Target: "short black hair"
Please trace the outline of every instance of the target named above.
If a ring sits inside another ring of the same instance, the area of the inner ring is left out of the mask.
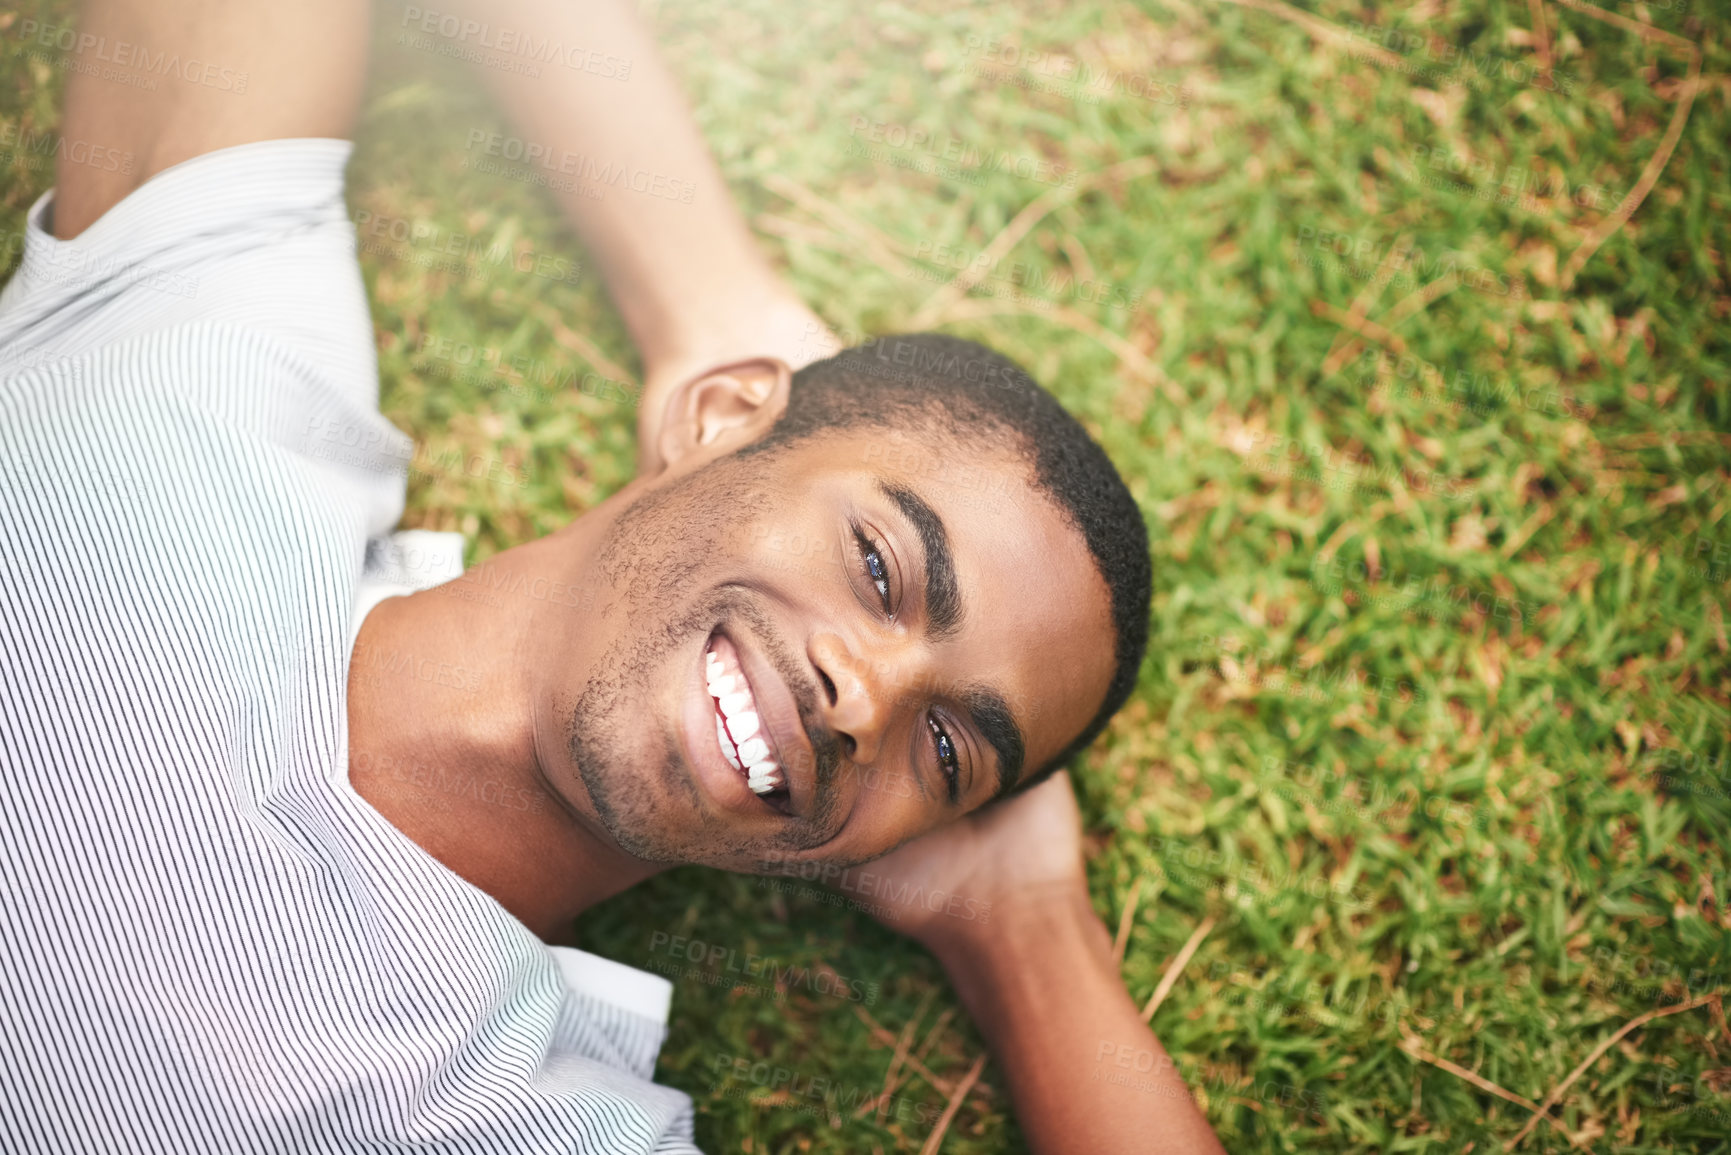
[[[1109,593],[1115,669],[1101,708],[1078,736],[1057,757],[1023,778],[1017,790],[1031,786],[1066,764],[1093,741],[1132,693],[1148,641],[1152,573],[1147,529],[1137,505],[1113,463],[1076,418],[1014,361],[978,343],[935,332],[877,337],[795,372],[788,407],[770,431],[742,453],[763,452],[836,429],[867,427],[930,432],[934,425],[959,440],[963,433],[993,433],[1014,443],[1032,472],[1036,488],[1050,498],[1080,532]]]

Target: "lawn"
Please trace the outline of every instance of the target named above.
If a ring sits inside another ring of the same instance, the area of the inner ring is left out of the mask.
[[[1078,768],[1096,907],[1122,937],[1124,981],[1141,1002],[1169,977],[1152,1022],[1232,1152],[1528,1151],[1731,1150],[1731,1038],[1713,993],[1731,991],[1731,708],[1725,603],[1731,587],[1731,173],[1731,60],[1723,0],[1593,7],[1579,0],[1298,9],[1275,0],[939,5],[650,1],[651,18],[762,244],[812,305],[847,336],[932,327],[988,342],[1023,361],[1086,421],[1124,470],[1153,530],[1154,636],[1136,697]],[[503,130],[472,65],[399,38],[398,9],[382,4],[351,190],[378,336],[385,412],[418,442],[405,525],[463,531],[472,562],[565,524],[631,476],[635,358],[581,250],[522,164],[475,165],[474,134]],[[933,960],[825,891],[683,868],[598,908],[578,929],[584,947],[641,966],[678,967],[673,1024],[657,1077],[692,1094],[706,1151],[918,1152],[982,1045]],[[0,19],[0,221],[10,268],[24,209],[53,179],[32,142],[53,128],[62,74]],[[947,1126],[952,1155],[1023,1150],[999,1072],[989,1063]],[[876,1111],[900,1038],[920,1061]],[[805,978],[776,982],[736,965],[752,954]],[[69,5],[26,0],[35,20],[66,20]],[[705,943],[701,964],[674,950],[674,937]]]

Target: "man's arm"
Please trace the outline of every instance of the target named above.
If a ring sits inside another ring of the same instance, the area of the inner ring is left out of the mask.
[[[1082,894],[1022,902],[1013,897],[993,910],[994,932],[941,939],[934,949],[1008,1079],[1017,1115],[1033,1151],[1043,1153],[1134,1151],[1149,1154],[1223,1151],[1195,1104],[1176,1068],[1138,1012],[1119,977],[1108,931]]]
[[[651,38],[625,0],[453,0],[445,15],[630,63],[626,81],[549,61],[538,76],[485,68],[486,77],[523,137],[550,150],[681,182],[678,198],[631,190],[627,183],[602,186],[600,199],[575,191],[559,193],[562,207],[595,257],[645,363],[646,386],[639,415],[640,469],[660,465],[654,442],[671,388],[710,369],[766,357],[796,368],[829,352],[834,337],[773,272],[759,251]],[[103,145],[136,158],[129,174],[59,160],[54,226],[57,237],[74,237],[154,173],[209,151],[272,138],[349,137],[364,87],[370,12],[354,0],[297,0],[293,5],[207,0],[86,0],[79,17],[80,56],[113,55],[123,44],[148,56],[168,54],[246,75],[245,91],[169,76],[149,90],[102,78],[100,69],[70,69],[61,129],[65,139]],[[396,20],[408,19],[415,6],[402,4]]]
[[[640,470],[658,465],[653,443],[670,389],[708,370],[758,357],[775,357],[794,368],[828,355],[839,344],[764,260],[649,32],[628,0],[453,0],[447,8],[478,26],[485,22],[494,41],[505,31],[583,52],[577,59],[612,61],[594,73],[559,62],[542,64],[539,74],[486,68],[487,81],[523,138],[554,158],[589,158],[598,167],[650,174],[651,191],[633,191],[627,181],[600,186],[601,198],[585,194],[580,159],[570,187],[557,193],[563,209],[595,258],[645,364],[645,389],[640,414]]]
[[[293,3],[227,2],[220,0],[85,0],[79,11],[78,35],[65,90],[60,136],[70,144],[111,148],[134,159],[127,173],[74,162],[72,147],[58,151],[53,231],[61,240],[75,237],[138,186],[162,170],[216,149],[271,139],[349,136],[364,86],[370,12],[354,0],[297,0]],[[161,69],[153,86],[139,86],[112,79],[102,59],[169,59],[184,62],[178,70]],[[219,83],[204,84],[208,66]]]
[[[1007,1075],[1016,1112],[1031,1148],[1042,1155],[1094,1155],[1099,1152],[1222,1154],[1223,1150],[1162,1047],[1139,1013],[1119,977],[1108,932],[1091,907],[1082,866],[1079,814],[1067,775],[1061,772],[1045,783],[900,848],[871,865],[870,871],[921,895],[950,894],[961,900],[958,911],[990,910],[988,919],[962,917],[917,901],[904,908],[878,909],[880,919],[933,949]],[[894,884],[874,887],[876,896],[904,891]]]

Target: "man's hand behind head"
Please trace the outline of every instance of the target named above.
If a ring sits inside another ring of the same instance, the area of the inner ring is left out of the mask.
[[[1023,906],[1044,901],[1073,902],[1079,893],[1086,900],[1080,816],[1068,773],[1061,770],[1040,783],[905,844],[866,867],[877,878],[868,908],[882,923],[935,949],[961,938],[989,936],[991,924],[989,912],[1011,902]],[[964,900],[960,904],[928,901],[933,894]],[[971,917],[957,917],[951,912],[959,907]]]

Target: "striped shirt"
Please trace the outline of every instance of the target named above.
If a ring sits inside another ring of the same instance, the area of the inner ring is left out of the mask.
[[[539,940],[489,896],[442,865],[360,799],[347,780],[346,680],[357,610],[394,581],[389,533],[402,511],[410,442],[380,415],[371,328],[342,194],[348,142],[296,139],[208,153],[157,175],[71,242],[43,231],[49,195],[32,207],[22,264],[0,298],[0,1070],[0,1151],[186,1151],[693,1152],[691,1100],[651,1081],[671,989],[661,978]]]

